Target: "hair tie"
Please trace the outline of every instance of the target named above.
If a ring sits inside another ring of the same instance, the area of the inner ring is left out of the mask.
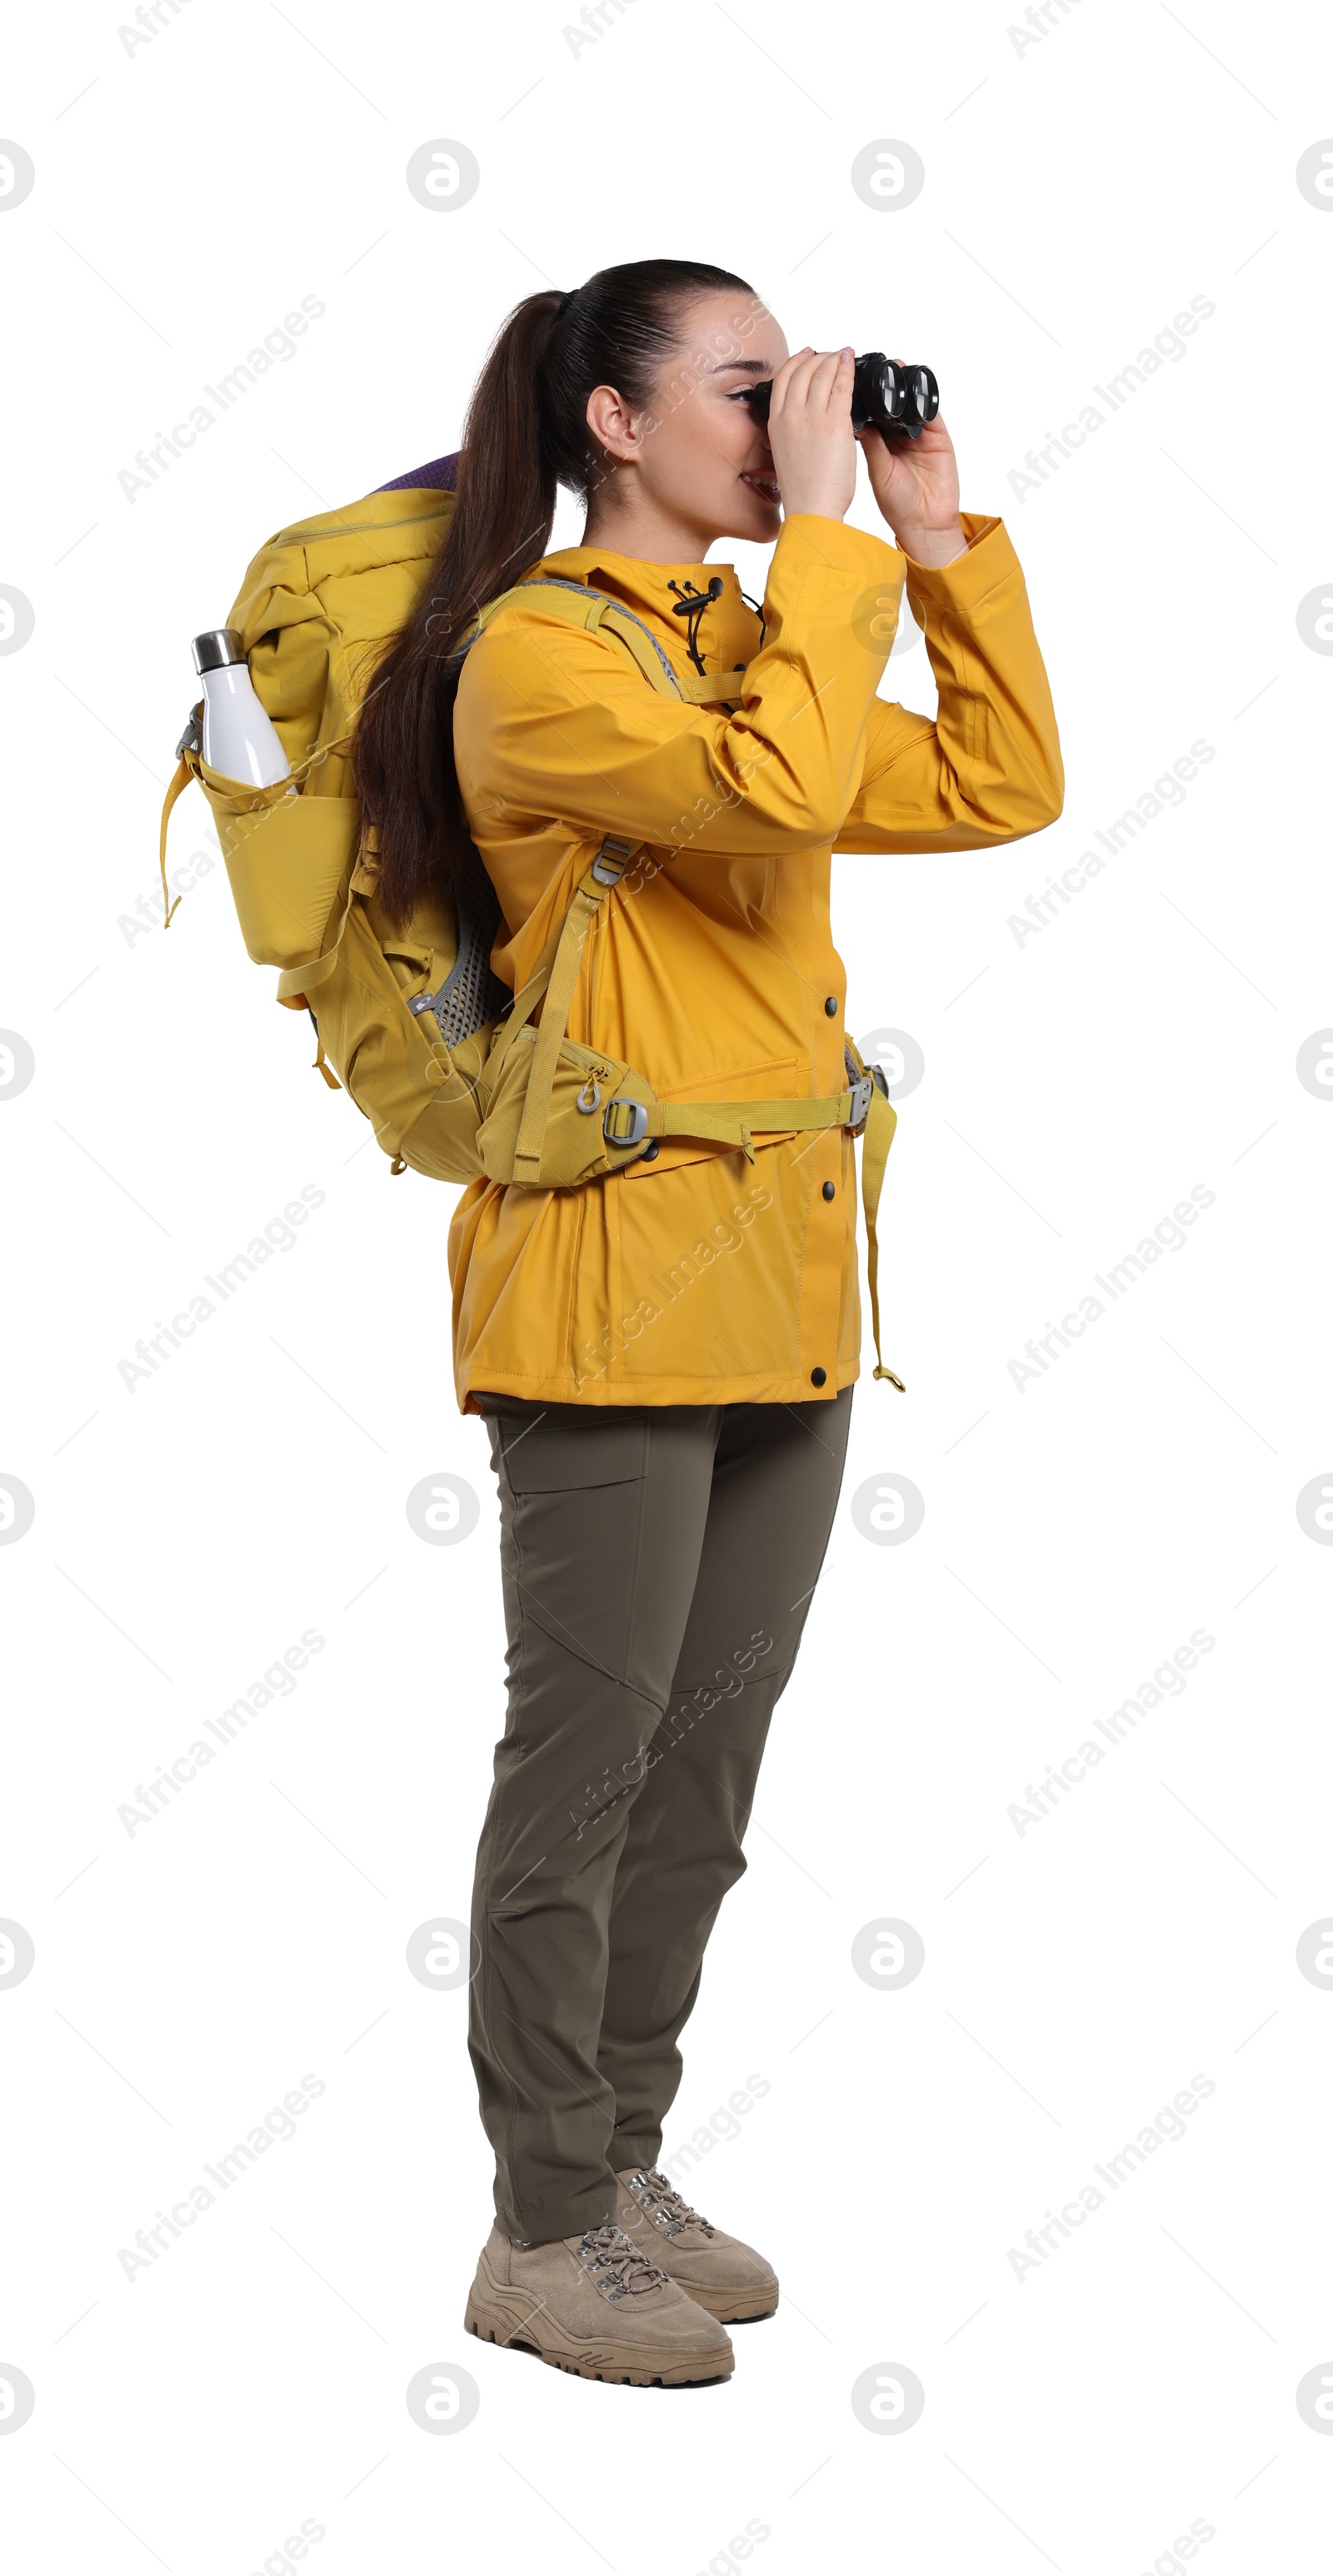
[[[556,311],[556,320],[563,319],[579,290],[575,289],[567,292],[563,295]]]

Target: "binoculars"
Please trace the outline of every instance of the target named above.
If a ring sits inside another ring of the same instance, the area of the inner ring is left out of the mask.
[[[897,433],[915,440],[939,410],[939,388],[933,372],[923,364],[904,365],[877,351],[857,356],[855,361],[851,417],[854,431],[873,426],[886,436]],[[749,389],[745,397],[757,421],[768,421],[773,383],[769,379]]]

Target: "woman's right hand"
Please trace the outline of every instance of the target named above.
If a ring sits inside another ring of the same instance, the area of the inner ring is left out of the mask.
[[[805,512],[842,521],[856,490],[857,446],[850,423],[855,356],[851,348],[822,354],[808,347],[792,355],[774,375],[767,429],[785,516]]]

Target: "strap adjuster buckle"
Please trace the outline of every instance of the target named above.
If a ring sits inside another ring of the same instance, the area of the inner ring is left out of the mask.
[[[608,835],[604,839],[592,864],[591,873],[600,884],[615,885],[627,865],[633,844],[620,842]]]
[[[622,1097],[613,1100],[608,1104],[604,1114],[602,1132],[607,1143],[614,1145],[634,1145],[642,1142],[647,1133],[648,1123],[648,1107],[638,1101]]]
[[[876,1064],[850,1083],[851,1101],[849,1116],[846,1124],[849,1131],[856,1135],[861,1134],[867,1118],[872,1094],[877,1089],[885,1099],[889,1096],[887,1079],[881,1066]]]
[[[853,1134],[859,1133],[864,1126],[869,1110],[871,1096],[875,1087],[872,1075],[866,1072],[851,1084],[849,1114],[845,1124]]]

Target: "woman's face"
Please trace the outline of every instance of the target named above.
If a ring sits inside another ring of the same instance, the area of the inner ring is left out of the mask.
[[[757,300],[734,288],[703,296],[681,314],[677,350],[661,369],[649,408],[631,413],[610,386],[597,387],[588,402],[588,423],[605,451],[629,474],[615,476],[620,489],[593,488],[589,514],[611,497],[618,509],[647,509],[694,531],[700,560],[713,540],[727,536],[765,545],[775,538],[781,523],[780,498],[766,426],[756,423],[743,396],[745,388],[772,377],[790,353],[781,329]]]

